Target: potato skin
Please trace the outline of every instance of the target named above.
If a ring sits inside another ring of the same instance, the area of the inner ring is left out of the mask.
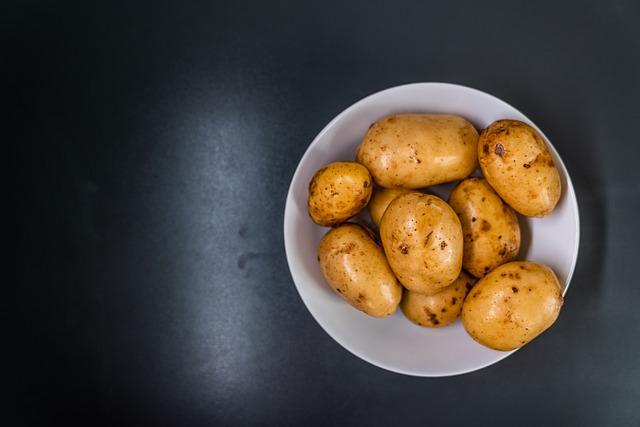
[[[560,177],[549,150],[542,138],[537,131],[525,123],[515,120],[498,120],[482,131],[478,145],[479,164],[486,179],[506,203],[522,215],[536,217],[544,217],[553,211],[561,195],[561,184]]]
[[[462,321],[467,332],[478,342],[493,349],[507,351],[523,346],[550,327],[558,317],[563,301],[560,283],[552,270],[547,266],[531,262],[512,262],[499,266],[477,282],[475,286],[465,300],[462,311]]]
[[[373,195],[368,205],[368,209],[372,220],[375,225],[379,227],[381,219],[389,204],[398,196],[412,192],[410,189],[396,188],[389,189],[381,187],[377,187],[374,191]]]
[[[357,224],[345,223],[329,231],[320,241],[318,252],[318,259],[322,273],[329,284],[341,297],[354,307],[374,317],[385,317],[395,312],[402,296],[402,289],[386,260],[383,250],[372,238],[373,234],[367,229]]]
[[[383,216],[380,225],[380,236],[390,265],[398,280],[409,290],[428,295],[433,294],[452,283],[460,274],[462,262],[463,241],[462,230],[458,217],[448,204],[438,197],[420,193],[410,193],[398,197],[392,201]]]
[[[477,150],[478,132],[468,121],[460,116],[428,114],[399,114],[385,117],[371,125],[356,153],[356,161],[365,165],[380,186],[389,188],[398,187],[416,189],[464,178],[473,172],[477,166]]]
[[[431,295],[425,295],[406,290],[404,292],[400,306],[404,314],[411,322],[424,327],[442,327],[451,324],[458,318],[462,308],[464,299],[467,294],[474,284],[476,279],[462,270],[459,277],[451,284],[435,294]]]
[[[459,183],[452,191],[449,197],[448,203],[457,214],[460,220],[464,236],[463,268],[475,276],[480,278],[496,267],[515,258],[519,252],[521,239],[519,223],[515,214],[511,208],[503,202],[497,194],[485,180],[480,178],[469,178]]]
[[[351,162],[336,162],[327,165],[316,172],[309,185],[308,201],[307,203],[310,216],[315,223],[325,226],[333,226],[345,221],[359,212],[369,202],[372,192],[372,178],[368,170],[359,163]]]

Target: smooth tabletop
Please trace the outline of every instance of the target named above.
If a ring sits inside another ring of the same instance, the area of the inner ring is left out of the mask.
[[[640,260],[638,214],[640,210],[640,106],[640,5],[632,0],[574,2],[294,2],[10,2],[0,20],[5,49],[5,145],[8,149],[10,278],[4,281],[9,386],[8,406],[15,425],[48,425],[55,421],[86,425],[505,425],[640,425],[640,282],[636,273]],[[521,110],[546,133],[562,157],[572,177],[580,207],[581,241],[577,267],[558,322],[546,333],[505,360],[483,370],[449,378],[415,378],[387,372],[358,359],[332,340],[312,318],[295,290],[285,258],[282,227],[286,191],[298,161],[316,134],[339,112],[366,95],[398,84],[429,81],[459,83],[491,93]]]

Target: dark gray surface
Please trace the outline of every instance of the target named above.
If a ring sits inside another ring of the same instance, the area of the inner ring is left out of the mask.
[[[3,14],[2,30],[9,45],[10,112],[7,119],[10,175],[10,206],[14,206],[15,224],[9,226],[15,282],[6,285],[14,386],[17,413],[24,424],[55,419],[111,425],[142,423],[169,425],[299,425],[303,423],[380,425],[405,422],[415,424],[639,425],[640,391],[640,284],[635,273],[639,259],[640,147],[638,136],[640,85],[640,10],[636,1],[580,2],[372,2],[242,3],[235,5],[212,2],[106,2],[102,5],[23,2]],[[397,84],[422,81],[456,82],[490,92],[520,109],[546,132],[567,164],[577,190],[582,224],[580,259],[558,323],[544,336],[502,362],[478,372],[452,378],[420,379],[390,373],[365,363],[341,348],[316,324],[297,295],[285,261],[282,232],[284,202],[290,178],[309,142],[332,117],[365,95]]]

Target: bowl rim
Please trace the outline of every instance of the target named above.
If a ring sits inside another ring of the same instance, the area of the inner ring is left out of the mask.
[[[468,91],[488,97],[511,108],[526,118],[529,124],[540,133],[559,162],[566,179],[567,187],[567,196],[575,207],[575,233],[576,237],[570,269],[564,284],[563,296],[567,293],[577,264],[580,244],[580,212],[574,187],[568,170],[557,150],[550,140],[535,124],[531,119],[512,105],[493,95],[478,89],[459,84],[443,82],[415,82],[390,87],[370,94],[356,101],[338,114],[319,132],[308,146],[300,159],[292,176],[287,194],[283,219],[283,230],[285,253],[291,277],[298,293],[308,311],[321,328],[336,342],[350,353],[374,366],[399,374],[418,377],[444,377],[461,375],[483,369],[499,362],[522,348],[504,352],[501,356],[487,363],[483,363],[467,369],[429,373],[403,369],[372,359],[365,354],[360,353],[339,340],[325,328],[317,316],[309,307],[294,273],[296,267],[289,249],[291,236],[287,226],[288,218],[292,211],[290,207],[295,203],[293,197],[293,187],[302,165],[312,149],[337,122],[354,109],[372,98],[394,91],[430,87],[445,86]]]

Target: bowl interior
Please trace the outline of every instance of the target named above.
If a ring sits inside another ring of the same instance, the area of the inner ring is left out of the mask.
[[[286,203],[284,225],[285,247],[291,274],[302,299],[313,316],[331,337],[352,353],[377,366],[400,373],[421,376],[442,376],[459,374],[482,368],[503,359],[512,353],[491,350],[475,342],[465,331],[459,319],[455,324],[439,329],[428,329],[417,326],[407,320],[399,309],[392,317],[381,319],[372,318],[351,307],[332,291],[321,274],[316,256],[319,240],[329,229],[315,225],[308,217],[306,205],[308,184],[316,170],[328,163],[341,160],[352,161],[358,144],[371,123],[388,114],[411,112],[460,114],[480,129],[498,119],[517,119],[536,127],[526,116],[508,104],[481,91],[457,85],[438,83],[418,83],[391,88],[365,98],[344,111],[325,127],[310,145],[300,162],[292,180]],[[522,247],[519,258],[548,264],[555,271],[566,292],[577,258],[579,238],[579,222],[577,202],[571,180],[559,155],[544,134],[540,132],[550,148],[560,172],[563,189],[561,199],[552,214],[542,219],[519,217],[522,231]],[[453,184],[429,188],[435,193],[446,199]]]

